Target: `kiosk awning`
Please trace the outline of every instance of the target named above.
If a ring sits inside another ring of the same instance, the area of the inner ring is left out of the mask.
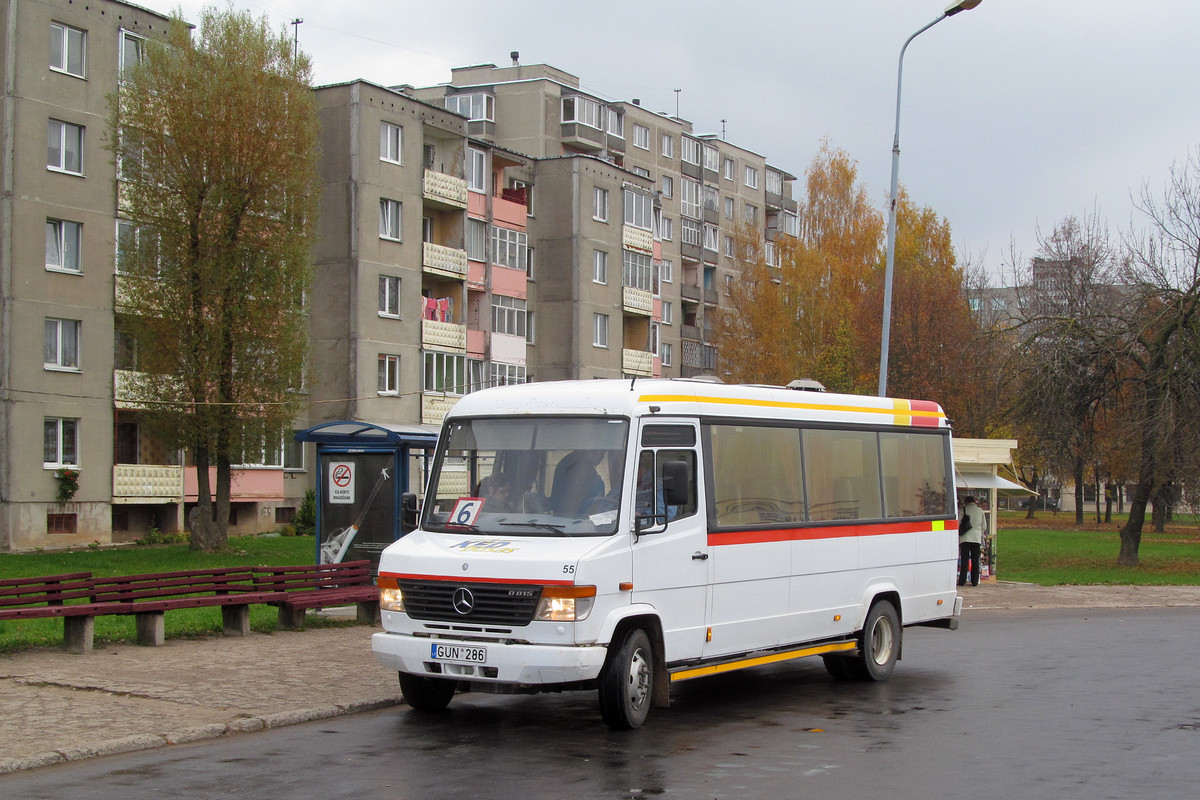
[[[996,489],[1000,494],[1009,496],[1030,495],[1036,495],[1037,493],[1019,484],[989,472],[956,472],[956,486],[960,489]]]

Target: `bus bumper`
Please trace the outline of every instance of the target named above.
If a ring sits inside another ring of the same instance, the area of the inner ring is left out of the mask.
[[[599,645],[574,647],[434,639],[382,631],[372,635],[372,648],[377,661],[385,668],[412,674],[500,684],[545,685],[592,680],[598,676],[605,662],[606,648]],[[457,658],[465,653],[470,655],[470,662]]]

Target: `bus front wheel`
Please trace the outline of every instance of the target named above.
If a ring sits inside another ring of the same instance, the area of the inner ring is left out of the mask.
[[[883,681],[889,678],[894,670],[900,653],[902,632],[898,614],[893,604],[887,600],[879,600],[871,608],[866,619],[860,641],[860,655],[845,662],[851,677],[861,681]]]
[[[607,725],[613,730],[626,730],[640,727],[647,717],[651,706],[654,674],[654,663],[653,652],[648,635],[640,628],[627,631],[616,650],[612,652],[602,671],[598,687],[599,700],[602,717]]]

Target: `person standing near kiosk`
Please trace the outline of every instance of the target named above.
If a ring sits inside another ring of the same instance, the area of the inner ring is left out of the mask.
[[[978,586],[981,569],[980,565],[982,534],[984,523],[984,515],[982,509],[976,504],[974,496],[966,496],[959,528],[959,573],[957,585],[962,587],[967,581],[969,575],[971,586]]]

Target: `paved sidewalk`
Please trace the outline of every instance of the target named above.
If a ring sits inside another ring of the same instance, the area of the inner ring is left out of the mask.
[[[402,702],[395,674],[378,666],[371,653],[370,635],[379,628],[355,626],[224,638],[170,640],[158,649],[126,644],[97,647],[89,656],[70,655],[56,649],[37,649],[0,659],[0,773],[93,757],[225,736],[396,705]],[[964,598],[964,616],[986,609],[1200,606],[1200,587],[1045,587],[994,581],[959,589]]]

